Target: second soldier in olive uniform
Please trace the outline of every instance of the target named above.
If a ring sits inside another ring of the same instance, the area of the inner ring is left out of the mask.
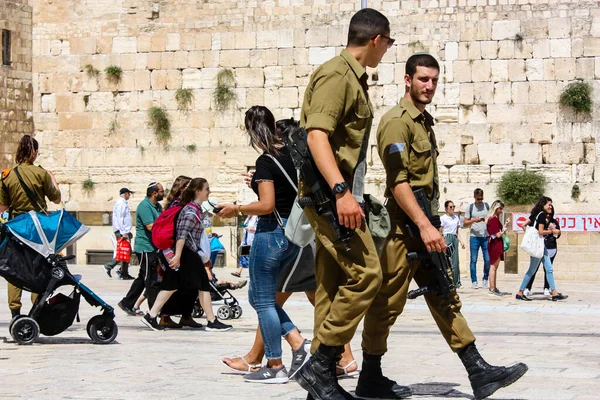
[[[350,341],[377,292],[381,281],[381,269],[374,242],[364,220],[364,214],[359,204],[363,202],[367,147],[373,114],[368,95],[366,66],[376,67],[387,50],[395,41],[389,37],[390,27],[387,18],[374,9],[361,9],[350,20],[347,49],[315,70],[306,89],[302,110],[301,125],[308,131],[308,144],[316,165],[331,189],[330,195],[335,202],[340,224],[355,232],[349,242],[349,252],[336,237],[328,219],[317,214],[314,207],[308,206],[304,210],[316,233],[315,277],[317,284],[315,303],[315,336],[312,347],[313,356],[296,375],[296,379],[311,397],[322,400],[353,399],[338,384],[335,376],[336,362],[343,350],[343,345]],[[378,386],[408,394],[410,390],[389,380],[374,382]],[[301,180],[299,187],[301,195],[312,195]]]
[[[365,328],[363,332],[363,350],[373,356],[382,356],[387,350],[387,338],[391,327],[404,308],[410,283],[414,277],[420,287],[434,285],[434,274],[422,269],[420,261],[408,261],[406,257],[409,252],[435,251],[442,252],[446,250],[446,244],[439,230],[434,227],[416,202],[413,190],[423,188],[430,202],[430,209],[435,215],[439,208],[439,185],[436,159],[438,152],[433,128],[434,122],[432,117],[425,109],[435,94],[439,73],[439,64],[430,54],[416,54],[407,59],[405,81],[406,92],[400,103],[383,116],[377,133],[378,151],[386,171],[386,190],[387,206],[392,223],[392,232],[385,245],[381,260],[383,275],[382,285],[365,318]],[[448,345],[457,353],[467,370],[476,399],[486,398],[497,390],[518,380],[527,370],[527,365],[520,363],[507,367],[491,366],[484,361],[475,347],[475,337],[461,312],[461,303],[457,293],[453,291],[449,301],[428,291],[425,298],[432,315]],[[419,232],[411,236],[406,227],[409,218],[418,226]]]

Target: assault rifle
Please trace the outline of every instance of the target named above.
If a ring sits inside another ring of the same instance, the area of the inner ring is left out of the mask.
[[[435,276],[435,283],[431,286],[426,286],[410,291],[407,297],[410,299],[414,299],[428,292],[433,292],[438,296],[449,299],[451,294],[456,290],[452,277],[451,256],[454,250],[453,246],[449,246],[445,253],[437,252],[411,252],[407,254],[408,261],[421,260],[421,267]],[[437,215],[433,216],[430,207],[425,190],[421,188],[413,191],[418,204],[429,220],[436,229],[439,229],[441,225],[440,217]],[[407,227],[410,237],[419,237],[419,231],[416,225],[413,221],[409,220]]]
[[[290,152],[294,165],[300,172],[305,184],[310,188],[311,192],[310,196],[299,197],[298,202],[302,208],[313,205],[318,215],[326,218],[332,227],[335,234],[336,240],[342,241],[345,247],[346,251],[350,250],[349,242],[354,232],[339,223],[335,200],[335,198],[331,189],[319,171],[315,163],[307,143],[307,131],[303,128],[291,128],[291,133],[285,137],[286,146]]]

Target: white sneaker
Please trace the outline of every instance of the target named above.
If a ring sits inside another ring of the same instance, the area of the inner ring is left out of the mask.
[[[485,278],[482,282],[482,286],[480,287],[485,288],[489,288],[489,284],[487,279],[486,281]]]
[[[473,282],[472,285],[473,289],[478,289],[479,287],[478,282]]]
[[[529,289],[525,289],[523,292],[523,295],[527,297],[529,297],[530,293],[530,290]]]
[[[550,290],[546,288],[544,290],[544,295],[546,296],[550,296],[551,294]]]

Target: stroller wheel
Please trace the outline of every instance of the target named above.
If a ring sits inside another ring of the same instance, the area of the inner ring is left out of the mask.
[[[238,319],[241,317],[242,313],[242,309],[240,306],[236,305],[237,306],[232,306],[231,308],[233,312],[233,319]]]
[[[102,315],[97,315],[90,319],[87,325],[87,333],[94,343],[99,344],[108,344],[114,341],[118,333],[118,329],[117,325],[113,319],[106,317]]]
[[[16,342],[21,345],[28,345],[33,343],[35,339],[39,336],[40,329],[38,324],[35,320],[27,316],[23,316],[15,320],[12,325],[10,331],[11,335]]]
[[[9,332],[10,334],[13,325],[17,320],[27,316],[28,315],[24,315],[20,314],[12,318],[9,324]],[[12,336],[12,333],[11,334]]]
[[[229,306],[225,305],[220,307],[217,310],[217,314],[218,318],[222,320],[226,320],[232,318],[233,314],[232,310]]]
[[[195,318],[199,318],[203,316],[204,315],[204,311],[200,305],[198,301],[195,302],[192,312],[192,317]]]

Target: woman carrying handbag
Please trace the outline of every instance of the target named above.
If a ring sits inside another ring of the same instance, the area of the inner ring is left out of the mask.
[[[547,249],[544,246],[542,259],[532,256],[530,258],[530,265],[524,277],[516,297],[517,300],[532,301],[529,297],[525,296],[523,292],[531,278],[539,266],[540,261],[542,261],[545,269],[552,296],[552,301],[564,300],[569,297],[558,292],[554,281],[552,264],[549,257]],[[537,203],[533,208],[527,225],[536,228],[540,236],[546,236],[561,233],[556,227],[547,220],[546,215],[550,213],[552,209],[552,199],[544,196],[539,199]]]

